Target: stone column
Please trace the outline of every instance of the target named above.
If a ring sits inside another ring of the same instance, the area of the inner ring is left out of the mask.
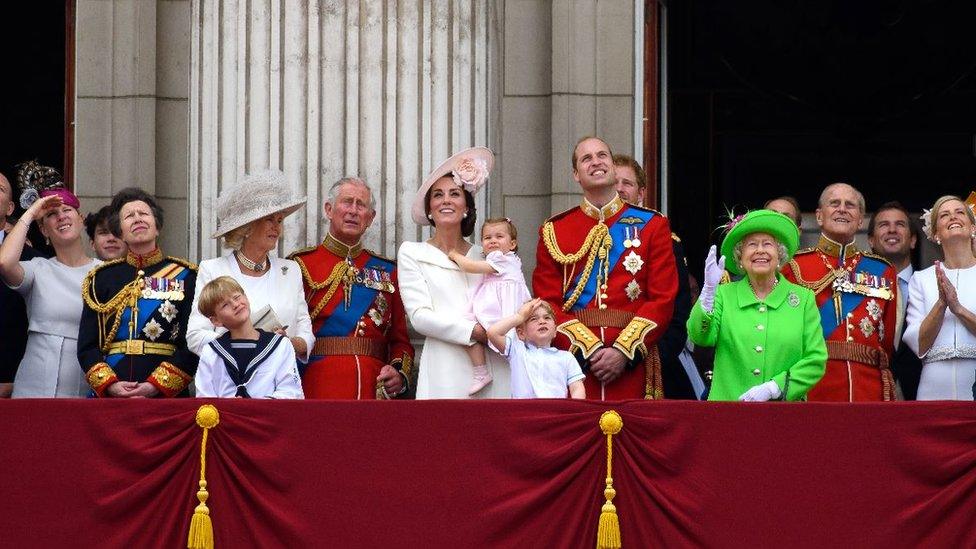
[[[280,254],[321,241],[326,230],[321,209],[329,185],[343,176],[359,175],[368,182],[378,202],[377,218],[366,236],[366,245],[382,254],[394,256],[398,242],[424,237],[409,217],[410,206],[417,186],[430,168],[456,150],[473,145],[493,146],[488,121],[492,92],[495,32],[494,3],[488,0],[435,0],[413,1],[373,0],[193,0],[191,11],[189,155],[190,255],[200,259],[219,254],[217,243],[210,238],[216,224],[214,205],[220,190],[249,171],[271,167],[283,170],[293,185],[309,196],[307,207],[287,219]],[[479,211],[485,211],[485,194],[480,195]]]

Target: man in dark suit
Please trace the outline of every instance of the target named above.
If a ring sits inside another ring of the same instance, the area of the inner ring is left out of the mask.
[[[905,326],[905,313],[908,301],[908,283],[914,272],[911,257],[918,241],[918,227],[912,222],[907,210],[897,201],[885,203],[877,209],[868,226],[868,238],[873,251],[888,260],[898,273],[899,306],[898,325],[900,329],[896,341],[896,349],[891,362],[892,371],[905,399],[915,400],[923,364],[908,346],[900,342]]]
[[[12,392],[14,377],[25,351],[28,323],[24,301],[19,294],[0,282],[0,398],[9,398]],[[15,207],[13,188],[10,182],[4,175],[0,173],[0,245],[6,237],[5,228],[9,217],[13,214]],[[30,246],[25,246],[20,260],[29,260],[37,255]]]

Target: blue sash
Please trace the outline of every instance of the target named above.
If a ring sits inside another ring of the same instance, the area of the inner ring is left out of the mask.
[[[140,297],[137,302],[138,310],[138,314],[133,335],[133,339],[145,339],[142,330],[151,317],[165,301],[160,299],[149,299]],[[124,341],[130,338],[128,329],[129,323],[132,317],[132,308],[126,307],[123,311],[121,317],[118,330],[114,341]],[[106,363],[110,366],[114,368],[123,357],[125,353],[114,353],[106,356]],[[185,268],[173,279],[178,280],[184,280],[191,271]],[[184,300],[188,299],[193,300],[192,296],[184,295]]]
[[[627,237],[627,231],[633,233],[635,226],[639,235],[644,227],[654,216],[654,212],[634,208],[626,207],[614,223],[609,228],[609,233],[612,239],[612,244],[608,255],[609,271],[613,271],[621,257],[627,249],[623,244]],[[596,260],[593,265],[592,270],[579,298],[570,310],[577,311],[586,308],[596,295],[598,290],[597,283],[600,260]],[[583,273],[581,272],[573,280],[563,298],[564,301],[568,300]],[[621,218],[636,218],[641,219],[640,223],[620,223]]]
[[[342,337],[349,336],[356,326],[359,320],[373,303],[379,291],[358,283],[353,285],[348,309],[341,305],[336,306],[322,324],[316,333],[316,337]],[[363,269],[372,269],[392,273],[394,265],[388,261],[380,258],[372,257],[364,265]]]
[[[820,309],[824,338],[828,338],[839,326],[834,308],[834,301],[831,297],[821,305]],[[839,317],[843,321],[849,313],[858,308],[868,296],[852,293],[841,292],[841,309]],[[887,268],[887,264],[862,256],[858,263],[852,272],[866,272],[881,278]]]

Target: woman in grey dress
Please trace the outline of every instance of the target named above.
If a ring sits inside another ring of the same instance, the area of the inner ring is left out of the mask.
[[[0,245],[0,275],[5,283],[23,296],[27,307],[29,330],[26,351],[14,380],[13,397],[81,397],[87,394],[88,388],[77,359],[77,338],[82,309],[81,284],[88,271],[99,263],[86,255],[81,237],[84,227],[77,197],[62,186],[59,174],[55,170],[30,163],[20,170],[19,179],[24,190],[21,203],[27,210]],[[43,235],[49,240],[55,251],[55,257],[19,261],[31,221],[37,222]]]

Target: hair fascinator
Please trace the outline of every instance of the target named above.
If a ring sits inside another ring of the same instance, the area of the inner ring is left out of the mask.
[[[28,208],[42,196],[59,195],[64,203],[77,209],[81,206],[78,198],[66,188],[59,170],[52,167],[40,165],[36,160],[31,160],[20,165],[18,170],[17,179],[21,192],[19,203],[24,210]]]

